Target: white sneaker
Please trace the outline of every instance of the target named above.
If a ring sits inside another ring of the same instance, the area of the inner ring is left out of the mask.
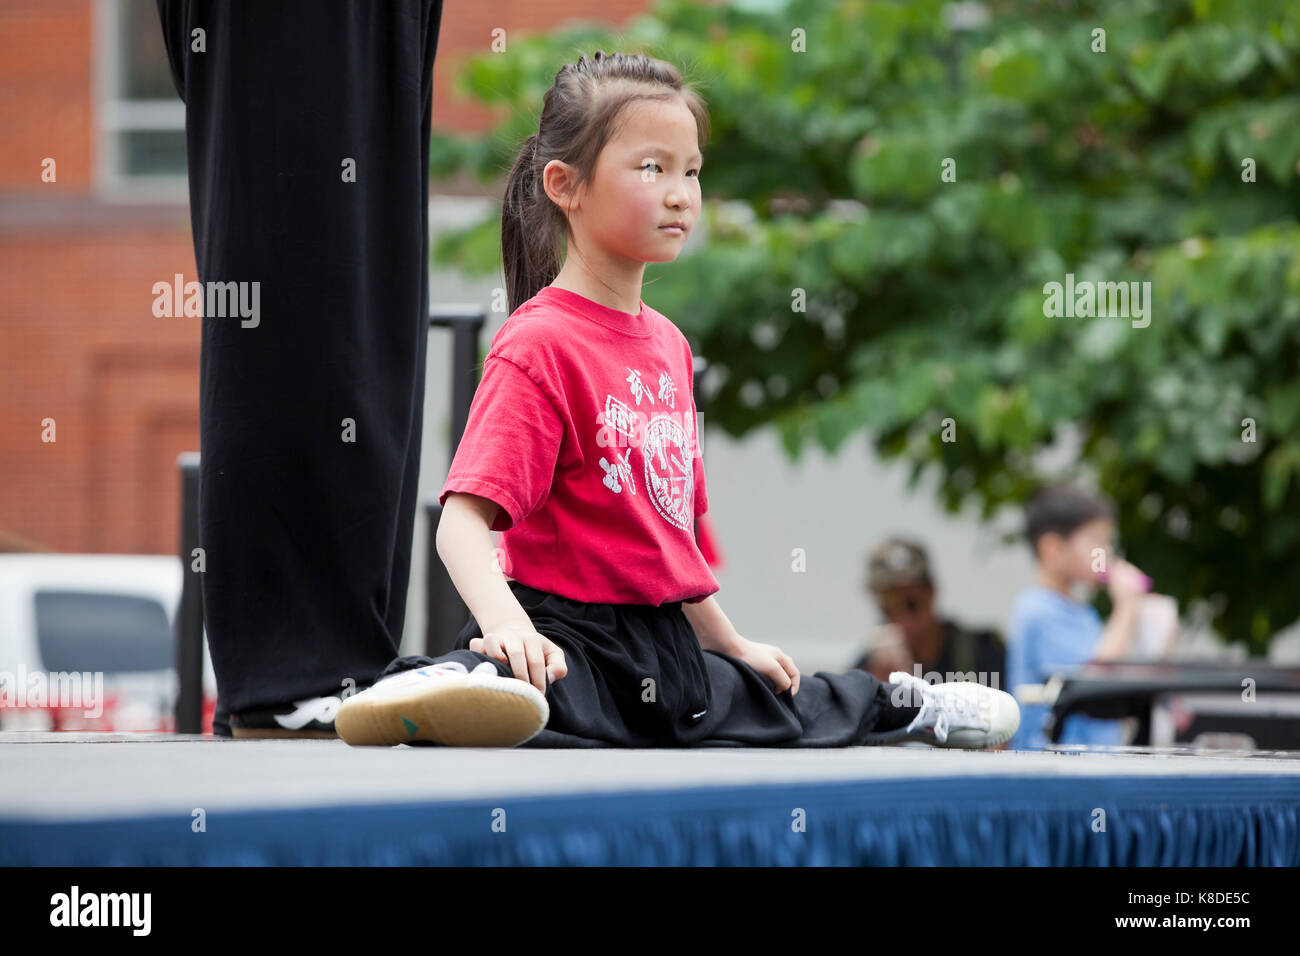
[[[395,674],[342,701],[334,721],[338,735],[351,746],[391,746],[417,739],[450,746],[489,747],[512,747],[526,742],[546,727],[550,709],[543,693],[527,681],[500,676],[493,662],[483,661],[470,672],[459,662],[449,661]]]
[[[907,672],[897,671],[889,674],[889,683],[902,686],[906,691],[920,695],[920,712],[899,737],[903,740],[917,740],[941,747],[983,749],[1000,747],[1012,738],[1020,723],[1019,705],[1009,693],[974,682],[960,681],[932,684]]]

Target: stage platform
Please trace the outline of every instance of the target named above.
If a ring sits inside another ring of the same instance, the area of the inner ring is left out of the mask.
[[[1135,748],[1041,752],[940,750],[924,746],[806,749],[591,750],[411,748],[355,749],[335,740],[252,741],[166,735],[0,733],[0,865],[358,865],[379,864],[524,865],[1300,865],[1300,752],[1246,753]]]

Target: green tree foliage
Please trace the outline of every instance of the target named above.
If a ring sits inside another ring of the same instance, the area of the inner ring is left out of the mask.
[[[593,24],[574,24],[548,36],[512,38],[508,52],[479,55],[465,66],[462,90],[509,118],[485,138],[435,140],[434,175],[465,171],[498,183],[536,121],[558,64],[595,49],[641,50],[672,61],[703,88],[715,124],[702,175],[708,242],[671,265],[647,267],[646,298],[681,326],[724,378],[708,397],[708,422],[738,436],[761,426],[776,427],[791,457],[812,441],[831,451],[861,433],[885,456],[910,462],[913,480],[936,469],[943,504],[954,512],[973,500],[985,519],[1020,503],[1045,475],[1043,451],[1069,440],[1078,451],[1067,476],[1090,475],[1120,508],[1119,534],[1128,556],[1181,602],[1208,600],[1218,631],[1258,653],[1272,634],[1300,616],[1300,5],[1288,0],[1119,0],[1115,2],[840,2],[795,0],[779,10],[667,2],[617,35]],[[1137,329],[1129,319],[1046,316],[1045,284],[1077,282],[1151,282],[1150,324]],[[499,269],[498,221],[491,220],[439,244],[438,259],[478,271]]]

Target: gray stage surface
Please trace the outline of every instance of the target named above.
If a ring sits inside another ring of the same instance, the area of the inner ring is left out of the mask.
[[[195,806],[210,810],[274,809],[647,790],[785,783],[878,782],[973,776],[1076,778],[1084,790],[1090,778],[1138,778],[1261,775],[1293,777],[1300,795],[1300,752],[1244,752],[1178,749],[1118,748],[1102,751],[1077,748],[1043,752],[945,750],[919,745],[833,749],[578,750],[433,748],[352,748],[337,740],[252,741],[169,735],[0,733],[0,818],[47,822],[190,813]]]

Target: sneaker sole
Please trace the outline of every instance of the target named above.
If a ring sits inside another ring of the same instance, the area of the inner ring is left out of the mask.
[[[514,747],[526,742],[545,728],[549,715],[545,698],[532,685],[519,681],[523,693],[492,686],[488,683],[459,682],[442,687],[417,685],[367,700],[362,692],[345,700],[335,716],[335,726],[339,736],[351,746],[395,746],[415,739],[450,746],[479,747]]]
[[[243,739],[337,739],[339,735],[335,731],[317,730],[297,730],[270,728],[246,728],[231,726],[232,737]]]
[[[953,731],[945,742],[939,742],[932,733],[915,733],[887,742],[891,744],[906,742],[921,742],[937,748],[954,749],[994,749],[1008,742],[1014,736],[1015,730],[993,733],[966,731]]]
[[[983,734],[979,740],[964,740],[959,738],[959,734],[970,732],[957,731],[950,735],[947,741],[943,743],[933,742],[933,746],[956,749],[993,749],[1001,746],[1009,741],[1014,735],[1014,730],[1007,732],[1002,732],[995,734]]]

